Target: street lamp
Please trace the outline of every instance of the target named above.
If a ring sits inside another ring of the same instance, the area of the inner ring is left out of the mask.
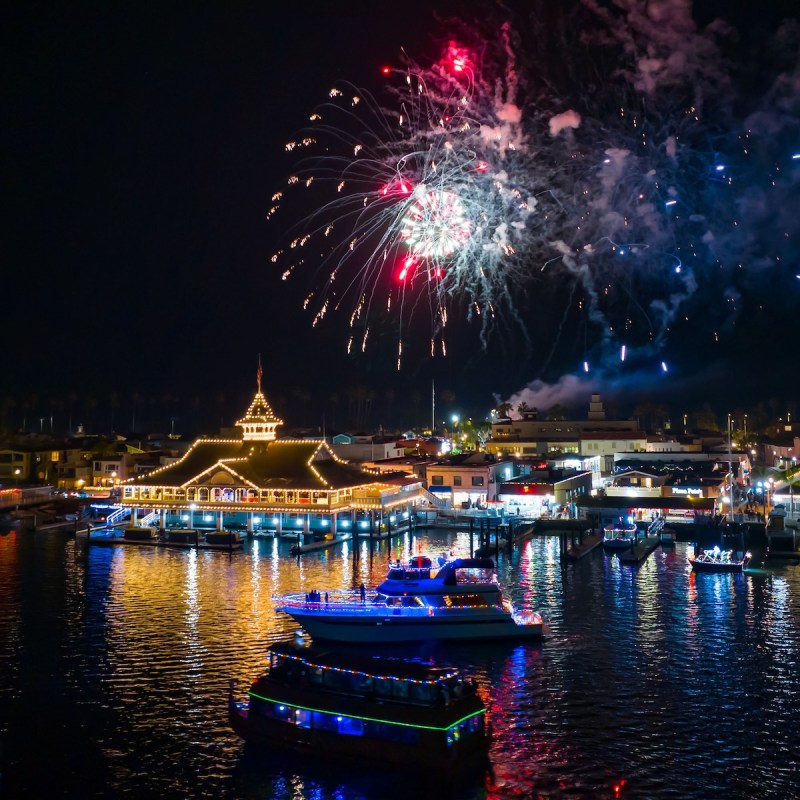
[[[17,468],[14,470],[15,480],[16,509],[18,512],[19,508],[20,497],[19,492],[19,476],[21,472],[20,468]]]

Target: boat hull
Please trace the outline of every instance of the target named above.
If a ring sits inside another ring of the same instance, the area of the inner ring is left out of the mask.
[[[447,736],[444,731],[420,730],[413,741],[404,741],[399,736],[390,741],[368,736],[345,735],[334,731],[301,726],[264,716],[229,699],[229,721],[234,732],[248,743],[278,747],[319,758],[354,760],[362,763],[366,760],[405,768],[410,765],[431,767],[481,765],[487,761],[490,734],[465,737],[456,743],[447,744]]]
[[[634,544],[634,539],[604,539],[602,543],[603,547],[612,550],[624,550],[632,548]]]
[[[706,561],[700,561],[693,559],[689,559],[693,569],[698,572],[734,573],[742,572],[745,566],[744,562],[724,563],[718,563]]]
[[[541,638],[544,633],[542,623],[519,624],[509,616],[488,617],[477,619],[466,616],[452,617],[434,615],[422,617],[405,617],[400,614],[365,615],[361,617],[347,617],[330,614],[317,614],[299,609],[284,609],[313,639],[353,643],[392,643],[434,640],[483,640],[498,639]]]

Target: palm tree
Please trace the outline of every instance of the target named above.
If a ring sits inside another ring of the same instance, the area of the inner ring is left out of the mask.
[[[215,398],[219,416],[219,426],[221,429],[224,425],[224,411],[225,407],[226,399],[225,393],[222,391],[218,391],[215,396]]]
[[[136,416],[138,408],[144,399],[141,393],[137,391],[134,391],[131,396],[131,430],[132,432],[136,430]]]
[[[547,415],[547,420],[565,420],[567,412],[565,408],[557,403],[548,410]]]
[[[17,403],[11,395],[4,395],[0,403],[0,431],[5,431],[7,428],[7,421],[9,412]]]
[[[340,397],[338,393],[333,393],[328,399],[328,403],[330,407],[331,411],[330,427],[334,430],[336,429],[336,412],[340,401]]]
[[[95,397],[91,395],[87,395],[84,400],[84,405],[87,416],[88,427],[90,430],[94,430],[94,413],[97,407],[97,401]]]
[[[110,412],[110,428],[112,432],[114,431],[115,415],[120,406],[120,397],[118,391],[112,391],[109,396]]]
[[[394,389],[389,387],[385,390],[384,397],[386,419],[390,421],[393,419],[392,414],[392,410],[396,395]]]
[[[73,428],[73,412],[75,404],[78,398],[77,394],[74,392],[69,392],[67,396],[68,412],[68,434],[72,436]]]
[[[499,403],[495,408],[495,413],[498,418],[510,418],[511,412],[513,407],[511,403],[507,402]]]
[[[716,414],[710,404],[707,401],[702,407],[694,413],[695,423],[697,428],[712,431],[719,431],[721,428],[717,420]]]

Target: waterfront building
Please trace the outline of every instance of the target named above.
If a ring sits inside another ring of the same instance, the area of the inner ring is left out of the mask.
[[[336,455],[348,461],[372,462],[402,457],[405,451],[403,445],[395,438],[373,435],[338,434],[332,437],[331,448]]]
[[[276,432],[282,421],[274,413],[261,389],[261,372],[259,368],[256,393],[245,415],[236,424],[242,433],[239,437],[198,438],[180,459],[122,484],[121,506],[131,509],[132,524],[146,518],[150,524],[185,528],[206,527],[261,530],[315,538],[352,531],[356,525],[365,532],[388,525],[399,525],[411,518],[413,505],[425,502],[422,481],[402,471],[386,474],[342,460],[323,439],[279,439]]]
[[[518,457],[560,454],[602,456],[602,471],[610,471],[613,453],[623,450],[644,450],[647,444],[647,435],[640,430],[636,420],[608,420],[599,394],[592,394],[587,419],[583,420],[541,420],[536,409],[522,411],[522,419],[502,419],[492,423],[491,437],[486,444],[487,453]]]
[[[502,481],[510,479],[519,473],[513,459],[500,459],[482,452],[469,452],[430,462],[424,467],[429,491],[440,499],[442,508],[466,509],[472,507],[482,507],[497,500],[497,491]]]
[[[502,502],[507,513],[530,517],[577,516],[578,501],[592,493],[592,472],[548,468],[503,482],[498,490],[498,500]]]

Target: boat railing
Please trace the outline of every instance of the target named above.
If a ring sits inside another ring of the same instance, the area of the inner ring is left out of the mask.
[[[610,525],[603,528],[606,537],[623,538],[627,538],[634,535],[637,531],[637,527],[633,525],[628,526]]]
[[[497,607],[492,605],[470,606],[433,605],[428,604],[412,605],[401,602],[400,598],[389,598],[379,593],[370,590],[362,600],[359,592],[345,591],[332,591],[325,594],[314,593],[273,596],[273,600],[280,611],[299,610],[332,615],[365,616],[401,614],[405,617],[412,616],[422,617],[443,614],[450,616],[472,615],[478,609],[488,610]]]

